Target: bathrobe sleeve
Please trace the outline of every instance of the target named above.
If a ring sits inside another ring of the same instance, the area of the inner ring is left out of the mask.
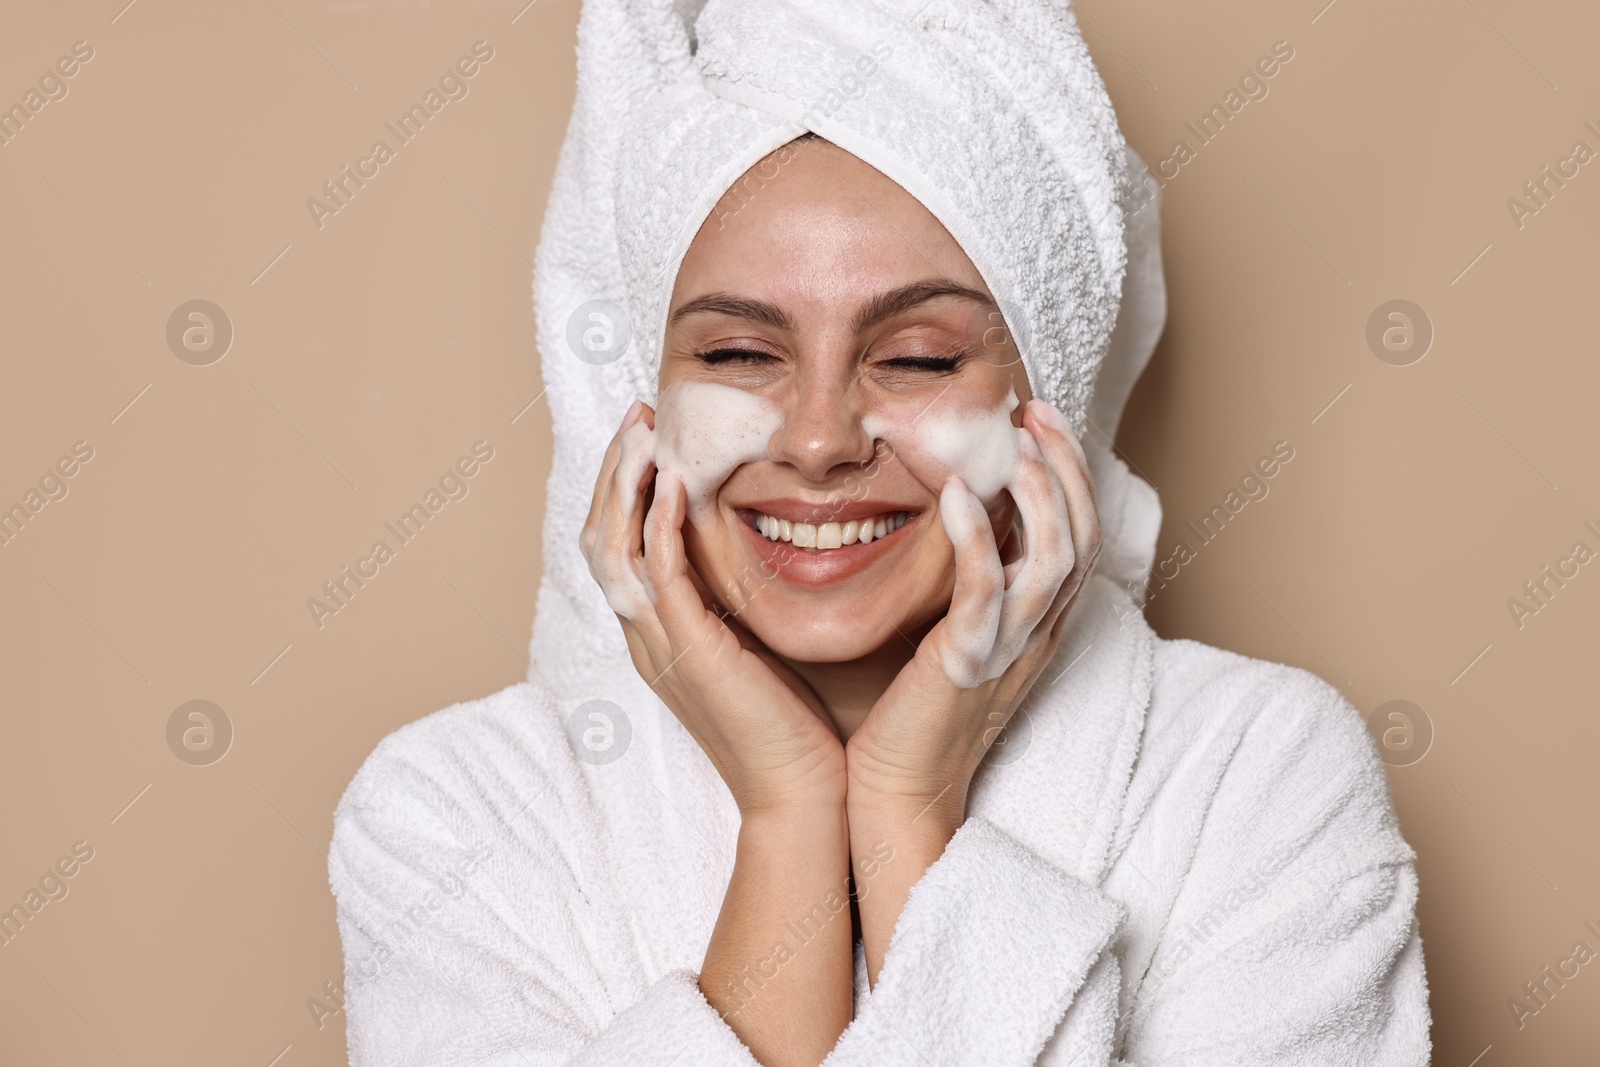
[[[1219,1067],[1322,1064],[1425,1065],[1429,1057],[1427,993],[1414,909],[1417,891],[1414,856],[1394,821],[1382,764],[1354,709],[1321,680],[1279,667],[1265,681],[1266,697],[1249,724],[1194,743],[1189,767],[1177,767],[1150,809],[1114,884],[1167,921],[1128,926],[1124,904],[1030,852],[1018,839],[986,819],[970,817],[912,892],[896,928],[877,984],[827,1065],[978,1064],[1054,1067]],[[1150,907],[1150,897],[1170,898],[1170,911]],[[1147,968],[1124,976],[1123,965]]]
[[[399,743],[385,740],[353,781],[337,811],[328,867],[345,959],[343,1002],[351,1067],[544,1067],[548,1065],[757,1067],[757,1062],[698,989],[696,974],[680,968],[649,981],[629,943],[624,901],[606,899],[601,888],[616,883],[591,865],[598,828],[586,824],[583,807],[554,782],[524,814],[488,817],[455,782],[458,773],[430,758],[414,733]]]
[[[1100,890],[1045,862],[989,820],[973,815],[960,827],[941,856],[915,884],[897,922],[876,987],[825,1062],[825,1066],[944,1064],[1031,1065],[1088,978],[1122,919],[1122,907]]]
[[[1118,1027],[1127,1064],[1191,1067],[1246,1063],[1258,1065],[1355,1064],[1420,1067],[1430,1062],[1429,1013],[1421,942],[1415,912],[1418,890],[1414,852],[1400,833],[1379,751],[1357,710],[1335,688],[1308,672],[1278,665],[1251,667],[1253,686],[1238,702],[1256,708],[1241,730],[1217,729],[1208,740],[1194,739],[1171,782],[1190,780],[1193,767],[1205,766],[1198,780],[1215,780],[1191,850],[1172,829],[1147,828],[1137,863],[1156,877],[1163,849],[1191,851],[1186,871],[1162,929],[1154,936],[1137,991]]]

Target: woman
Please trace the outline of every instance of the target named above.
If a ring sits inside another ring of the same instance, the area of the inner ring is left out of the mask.
[[[1164,318],[1155,201],[1138,207],[1131,155],[1065,6],[969,3],[902,13],[880,5],[588,3],[580,27],[579,93],[541,243],[536,297],[557,443],[529,682],[417,721],[380,743],[340,802],[330,863],[344,945],[352,1064],[1047,1064],[1426,1063],[1430,1047],[1412,852],[1398,832],[1377,752],[1348,702],[1308,673],[1152,634],[1129,593],[1150,568],[1160,513],[1152,491],[1108,451],[1120,409]]]

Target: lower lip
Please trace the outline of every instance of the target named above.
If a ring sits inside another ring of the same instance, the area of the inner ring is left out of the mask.
[[[741,516],[736,516],[739,525],[746,530],[758,553],[789,584],[808,587],[824,587],[844,581],[859,574],[894,552],[904,539],[901,535],[910,530],[920,519],[921,513],[911,513],[900,527],[868,543],[858,543],[835,549],[819,551],[795,548],[790,542],[770,540]]]

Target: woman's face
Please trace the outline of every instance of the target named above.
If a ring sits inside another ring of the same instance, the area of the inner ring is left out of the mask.
[[[857,660],[892,641],[912,641],[947,609],[954,586],[953,550],[939,519],[939,496],[949,475],[950,434],[941,443],[919,436],[983,414],[1018,425],[1031,392],[1015,346],[983,279],[958,244],[926,208],[887,177],[826,140],[787,145],[747,173],[703,224],[683,261],[672,292],[656,416],[657,430],[682,412],[672,406],[675,387],[709,382],[755,395],[712,406],[753,410],[773,428],[764,457],[741,463],[692,510],[683,530],[689,560],[714,597],[775,653],[801,663]],[[985,502],[1004,556],[1014,505],[1004,492]],[[715,420],[691,419],[682,431],[717,453]]]

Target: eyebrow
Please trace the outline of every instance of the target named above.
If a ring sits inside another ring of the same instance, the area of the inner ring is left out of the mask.
[[[980,304],[997,311],[996,303],[984,293],[948,279],[930,279],[911,283],[876,294],[858,309],[852,321],[853,332],[860,332],[933,299],[952,296]],[[672,312],[669,322],[674,323],[691,314],[712,313],[744,318],[786,331],[794,331],[793,319],[781,307],[768,301],[718,291],[687,301]]]

